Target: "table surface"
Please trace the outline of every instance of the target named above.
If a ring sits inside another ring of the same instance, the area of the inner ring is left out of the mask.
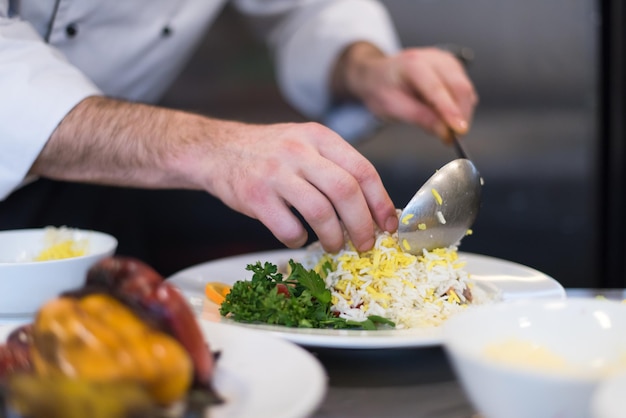
[[[320,406],[313,414],[312,418],[389,417],[399,418],[406,417],[431,418],[479,418],[455,376],[444,350],[440,347],[405,349],[334,349],[305,347],[319,360],[326,369],[329,379],[329,385],[325,399]],[[566,289],[568,297],[583,297],[602,296],[612,299],[626,300],[626,291],[622,289],[593,290],[589,289]]]

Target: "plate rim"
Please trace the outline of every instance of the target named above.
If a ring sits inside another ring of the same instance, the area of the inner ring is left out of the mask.
[[[253,364],[257,367],[277,369],[271,367],[278,360],[284,360],[285,353],[289,353],[293,361],[297,364],[297,368],[284,369],[294,381],[290,382],[284,381],[284,375],[280,383],[281,387],[290,385],[305,381],[307,390],[295,397],[296,401],[286,404],[284,399],[278,402],[275,410],[269,411],[272,418],[295,418],[308,416],[320,407],[327,393],[329,377],[325,369],[317,358],[305,349],[284,339],[274,337],[266,333],[240,327],[233,327],[219,323],[203,322],[199,324],[207,340],[211,345],[209,333],[216,331],[221,334],[219,338],[222,342],[228,341],[227,346],[220,347],[223,356],[217,362],[217,367],[224,373],[230,373],[240,377],[254,373],[259,374],[260,369],[247,369],[245,364]],[[250,415],[232,415],[224,414],[218,407],[210,412],[211,416],[217,418],[243,418]],[[276,357],[271,361],[259,361],[267,358],[267,350],[257,350],[261,346],[271,348],[270,353],[281,354],[280,359]],[[252,353],[251,357],[236,356],[235,348],[239,350],[243,349],[248,353]],[[258,411],[261,406],[257,402],[247,405],[247,409]],[[276,380],[276,374],[269,373],[265,370],[268,382]],[[228,343],[233,351],[228,355]],[[256,386],[248,389],[259,391]],[[249,397],[244,396],[243,405]],[[234,335],[238,336],[238,340],[233,339]],[[216,387],[218,394],[220,389]]]

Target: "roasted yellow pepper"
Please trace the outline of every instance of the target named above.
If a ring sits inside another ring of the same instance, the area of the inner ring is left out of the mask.
[[[157,404],[167,405],[181,399],[189,388],[193,374],[193,367],[189,356],[180,343],[170,336],[151,327],[119,301],[105,294],[93,294],[80,298],[62,297],[52,300],[42,307],[35,318],[33,329],[32,359],[36,373],[42,376],[52,377],[60,375],[93,382],[132,381],[142,384]]]
[[[98,418],[163,417],[163,415],[143,387],[133,382],[95,382],[61,376],[47,377],[38,376],[27,373],[18,373],[10,376],[6,392],[6,404],[21,417],[38,418]]]

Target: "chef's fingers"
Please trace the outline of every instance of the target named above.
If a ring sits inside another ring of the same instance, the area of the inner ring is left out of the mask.
[[[302,161],[300,172],[289,176],[284,176],[271,184],[271,188],[266,193],[275,197],[267,200],[267,205],[262,203],[256,208],[258,219],[282,242],[289,247],[299,247],[306,242],[307,236],[303,226],[290,210],[291,206],[299,213],[316,235],[325,250],[331,252],[338,252],[344,244],[344,233],[339,217],[343,220],[347,232],[356,248],[362,251],[370,249],[374,243],[374,222],[365,198],[356,179],[345,170],[319,155],[317,159],[307,159]]]
[[[464,119],[470,124],[472,120],[474,110],[478,102],[478,95],[473,84],[469,78],[464,68],[458,59],[449,53],[444,53],[440,60],[436,62],[435,69],[443,81],[462,114]],[[456,132],[460,134],[465,132]]]
[[[413,124],[420,126],[425,130],[441,138],[446,142],[449,138],[449,129],[446,123],[430,106],[423,102],[414,94],[401,90],[396,90],[388,92],[381,96],[378,102],[371,107],[375,114],[384,115],[386,119],[396,120]]]
[[[402,67],[402,77],[416,93],[417,97],[427,104],[445,121],[447,125],[459,134],[465,134],[469,127],[468,113],[457,100],[457,96],[462,96],[466,85],[463,81],[464,70],[452,56],[438,56],[435,61],[440,61],[433,66],[432,61],[422,60],[419,54],[406,54]],[[449,54],[442,51],[435,51],[436,54]]]
[[[321,137],[317,144],[320,153],[324,157],[348,173],[350,178],[339,174],[327,176],[318,176],[325,185],[314,182],[316,186],[326,194],[333,203],[352,238],[355,233],[363,237],[365,233],[358,232],[362,220],[354,218],[354,214],[349,213],[356,206],[366,216],[364,209],[360,200],[362,195],[370,212],[368,218],[373,219],[380,229],[391,232],[395,231],[397,227],[397,216],[395,207],[385,188],[379,175],[374,166],[361,154],[348,143],[341,139],[337,141],[330,137]],[[333,183],[333,178],[342,179],[340,183]],[[356,183],[356,187],[352,182],[351,177]]]
[[[293,206],[312,229],[325,250],[332,253],[339,251],[344,243],[344,233],[333,202],[317,187],[304,178],[299,177],[292,186],[284,190],[284,199]],[[367,241],[373,235],[373,222],[369,213],[363,214],[358,207],[354,207],[354,216],[363,220],[364,227],[352,238],[356,245],[363,246],[363,235]],[[322,182],[317,175],[316,180],[318,184]]]
[[[225,165],[233,174],[218,184],[219,190],[218,194],[226,204],[243,213],[260,220],[282,242],[291,247],[301,246],[307,241],[306,231],[298,219],[291,211],[291,207],[295,208],[314,231],[327,250],[338,250],[343,242],[343,231],[340,224],[341,220],[354,244],[360,250],[370,249],[373,243],[375,222],[382,230],[394,231],[397,226],[397,218],[394,206],[386,191],[378,174],[370,162],[337,134],[322,125],[312,123],[258,127],[262,140],[242,142],[258,149],[253,161]],[[236,156],[239,160],[251,156],[249,152]]]
[[[245,211],[250,216],[257,219],[266,226],[271,233],[281,242],[289,248],[298,248],[304,245],[308,239],[308,235],[307,231],[295,214],[290,210],[289,203],[284,200],[274,189],[274,185],[268,183],[264,183],[257,186],[255,194],[258,197],[251,201],[252,206]]]
[[[334,234],[335,222],[340,218],[354,246],[360,251],[365,251],[373,248],[375,237],[375,229],[373,217],[360,184],[352,175],[327,159],[323,171],[304,173],[309,181],[320,193],[325,199],[325,201],[318,199],[311,205],[310,201],[303,207],[295,206],[311,226],[323,243],[325,248],[335,252],[342,247],[331,240]],[[322,205],[327,202],[328,206]]]
[[[345,218],[346,229],[356,248],[360,250],[368,250],[373,246],[374,232],[374,220],[358,183],[348,172],[320,155],[316,152],[302,158],[296,165],[286,164],[285,169],[281,170],[279,175],[270,177],[262,185],[257,184],[254,191],[254,196],[248,195],[251,215],[263,223],[274,235],[279,240],[290,248],[300,247],[306,243],[308,236],[305,228],[290,208],[294,208],[311,228],[326,251],[338,252],[344,244],[344,233],[339,217]]]

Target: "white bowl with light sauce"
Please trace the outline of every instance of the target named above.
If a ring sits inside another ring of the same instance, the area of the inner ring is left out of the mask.
[[[114,253],[118,242],[113,236],[101,232],[69,228],[49,228],[0,231],[0,317],[20,317],[33,315],[43,303],[65,291],[79,287],[84,283],[88,269],[99,260]]]
[[[572,299],[505,302],[471,308],[447,321],[443,327],[444,347],[467,395],[478,412],[486,418],[591,418],[591,401],[594,391],[600,383],[626,370],[626,303],[593,298]]]
[[[626,372],[612,377],[602,382],[594,393],[591,403],[592,418],[623,418],[626,414],[626,408],[624,405],[624,397],[626,394]]]

